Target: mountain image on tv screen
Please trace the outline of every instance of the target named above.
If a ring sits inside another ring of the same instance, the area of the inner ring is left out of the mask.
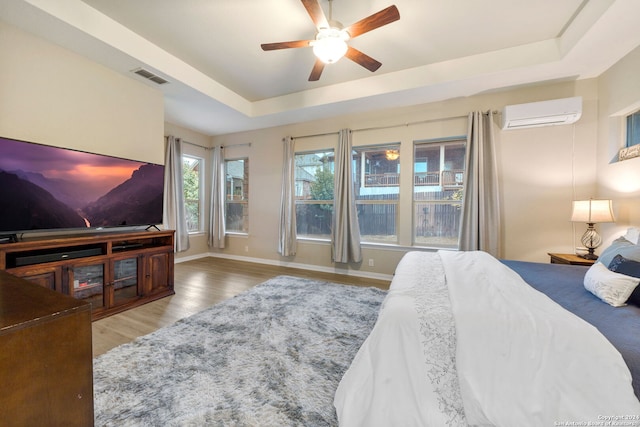
[[[13,233],[34,230],[44,230],[153,225],[162,223],[163,205],[164,166],[148,163],[4,138],[0,138],[0,233]]]

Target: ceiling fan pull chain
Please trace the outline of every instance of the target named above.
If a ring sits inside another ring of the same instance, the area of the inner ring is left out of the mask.
[[[328,0],[329,2],[329,25],[331,25],[332,19],[332,8],[333,0]]]

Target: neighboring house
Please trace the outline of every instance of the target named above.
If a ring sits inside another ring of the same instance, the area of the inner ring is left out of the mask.
[[[235,162],[228,162],[226,169],[226,183],[227,189],[226,194],[228,199],[232,198],[234,200],[242,200],[244,197],[245,191],[244,187],[245,183],[244,169],[243,164]]]

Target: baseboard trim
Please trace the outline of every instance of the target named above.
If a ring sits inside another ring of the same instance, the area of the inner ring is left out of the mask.
[[[206,258],[212,256],[208,253],[201,253],[195,255],[187,256],[178,258],[174,257],[174,263],[176,264],[188,261],[204,258]]]
[[[250,257],[227,254],[209,252],[191,256],[183,257],[175,259],[175,263],[179,263],[197,259],[205,258],[209,257],[227,259],[269,265],[285,267],[313,271],[351,276],[381,280],[391,281],[393,276],[388,274],[376,273],[328,267],[299,263]]]

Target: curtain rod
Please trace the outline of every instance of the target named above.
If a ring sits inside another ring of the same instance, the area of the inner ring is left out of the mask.
[[[454,116],[442,118],[434,119],[428,119],[419,121],[409,122],[401,124],[382,126],[366,128],[356,129],[352,131],[354,132],[386,129],[398,127],[407,127],[413,125],[430,123],[440,121],[445,121],[459,119],[467,118],[469,116],[466,115],[462,116]]]
[[[180,138],[181,142],[187,144],[205,149],[206,150],[210,149],[209,148],[202,145],[198,144],[188,141],[184,140],[185,139]],[[166,135],[164,139],[168,139],[170,135]]]
[[[208,150],[211,148],[198,144],[194,143],[184,140],[182,140],[183,143],[198,147],[202,148],[206,150]]]
[[[382,126],[365,128],[353,129],[352,132],[357,132],[375,130],[379,130],[399,127],[403,127],[420,124],[424,124],[433,122],[459,119],[468,118],[467,114],[462,116],[455,116],[433,119],[428,119],[419,121],[409,122],[398,124]],[[330,135],[339,134],[339,132],[326,132],[328,133],[315,134],[292,137],[294,139],[301,139],[313,137],[325,136]]]
[[[212,148],[213,147],[208,147],[182,139],[183,143],[202,148],[206,150],[211,150]],[[246,143],[227,145],[221,145],[222,148],[226,147],[247,146],[251,146],[252,142],[248,142]]]
[[[251,147],[252,143],[251,142],[247,142],[247,143],[236,144],[224,145],[219,145],[223,148],[228,147],[234,147],[247,146]]]
[[[292,139],[303,139],[307,138],[324,136],[333,135],[337,135],[340,133],[338,132],[326,132],[328,133],[314,134],[300,136],[292,137]]]

